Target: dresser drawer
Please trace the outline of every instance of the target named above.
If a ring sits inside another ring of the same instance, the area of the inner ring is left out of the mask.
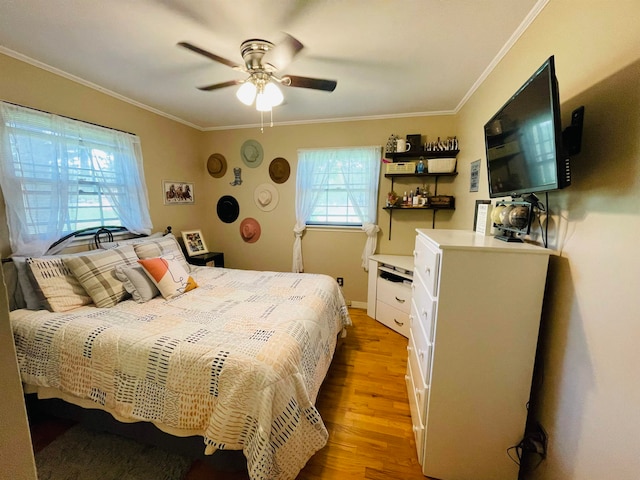
[[[383,302],[408,314],[410,311],[410,305],[412,293],[410,285],[400,282],[395,282],[378,277],[377,282],[377,300]]]
[[[416,313],[415,310],[415,303],[412,302],[412,312],[410,318],[410,338],[413,343],[414,348],[415,360],[419,366],[421,377],[427,387],[430,385],[431,369],[433,354],[433,343],[427,335],[420,322],[415,322]]]
[[[424,447],[424,440],[425,425],[421,416],[417,398],[415,392],[415,387],[413,381],[413,376],[410,364],[408,362],[405,378],[407,388],[412,424],[412,428],[416,445],[417,454],[419,465],[423,464]]]
[[[437,297],[438,279],[438,274],[440,258],[440,250],[434,249],[434,247],[428,244],[427,241],[418,236],[416,239],[414,254],[414,260],[415,264],[414,271],[414,276],[419,273],[424,281],[426,287],[433,297]]]
[[[380,301],[377,301],[376,306],[376,320],[404,336],[408,338],[409,334],[409,313],[400,310]]]
[[[413,296],[412,294],[413,303],[412,307],[414,310],[413,317],[416,322],[417,323],[421,324],[426,336],[427,340],[433,342],[434,336],[436,309],[437,303],[424,286],[421,278],[417,275],[415,275],[412,287]]]
[[[425,420],[426,407],[427,403],[427,398],[429,390],[429,386],[427,382],[425,382],[425,376],[421,365],[418,351],[415,340],[412,335],[412,331],[410,331],[408,345],[407,349],[408,353],[408,363],[411,367],[412,375],[412,379],[415,389],[414,391],[418,404],[420,415],[423,421]]]

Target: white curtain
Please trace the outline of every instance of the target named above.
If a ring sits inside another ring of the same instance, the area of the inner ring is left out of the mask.
[[[347,185],[348,172],[347,167],[351,161],[356,160],[365,165],[365,171],[371,174],[367,176],[367,183],[364,195],[355,195],[351,190],[347,190],[350,203],[354,208],[362,223],[362,230],[368,235],[362,255],[362,266],[368,271],[368,257],[376,252],[377,244],[377,234],[380,228],[375,223],[377,216],[377,206],[381,147],[377,146],[338,148],[303,150],[298,150],[298,165],[296,185],[296,224],[294,228],[295,237],[293,251],[293,272],[304,272],[302,250],[302,236],[317,201],[322,192],[311,188],[315,184],[326,184],[329,169],[322,167],[328,163],[333,162],[337,165],[341,165],[341,171]]]
[[[293,250],[293,263],[292,272],[304,272],[302,252],[302,236],[306,228],[306,221],[310,216],[321,192],[312,188],[314,182],[326,183],[326,180],[329,174],[327,169],[322,167],[326,157],[324,150],[300,150],[298,153],[298,159],[296,183],[296,223],[293,230],[295,236]]]
[[[5,202],[12,252],[17,255],[38,255],[44,253],[52,243],[73,230],[76,223],[81,222],[77,199],[86,193],[82,190],[90,187],[78,171],[92,170],[94,184],[98,184],[103,198],[117,215],[120,224],[137,233],[150,233],[152,226],[150,217],[140,142],[137,136],[0,101],[0,184]]]

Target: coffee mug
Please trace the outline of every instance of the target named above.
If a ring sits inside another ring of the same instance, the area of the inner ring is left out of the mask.
[[[404,152],[409,150],[411,146],[411,144],[407,141],[403,139],[397,139],[396,142],[396,152]]]

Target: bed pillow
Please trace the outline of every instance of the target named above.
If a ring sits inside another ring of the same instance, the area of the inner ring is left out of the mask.
[[[162,238],[138,244],[134,244],[134,248],[137,255],[140,259],[147,259],[161,257],[168,259],[175,260],[179,262],[186,272],[190,272],[191,271],[190,267],[185,258],[181,248],[173,234],[168,234],[162,237]]]
[[[115,267],[120,266],[128,266],[135,265],[138,259],[132,245],[126,245],[122,247],[108,250],[102,250],[94,254],[68,258],[63,260],[93,300],[97,307],[104,308],[112,307],[127,297],[128,293],[125,289],[123,282],[119,280],[115,274]]]
[[[125,289],[137,303],[144,303],[159,295],[160,291],[146,273],[141,265],[128,267],[122,266],[116,267],[115,272],[118,279],[122,281]]]
[[[142,259],[138,260],[151,280],[152,280],[159,290],[162,296],[166,299],[174,298],[198,287],[195,281],[182,266],[180,262],[172,259],[162,258],[151,258],[149,259]]]
[[[33,257],[27,258],[28,274],[32,277],[36,292],[45,308],[54,312],[65,312],[92,303],[92,299],[70,269],[64,264],[64,259],[70,257],[67,255],[57,256]]]
[[[18,256],[12,256],[11,259],[12,259],[16,269],[19,286],[27,309],[32,310],[36,310],[47,309],[47,304],[41,292],[38,293],[36,284],[26,262],[28,257]]]

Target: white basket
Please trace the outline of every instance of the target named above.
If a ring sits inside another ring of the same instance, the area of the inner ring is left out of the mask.
[[[427,168],[429,173],[451,173],[455,171],[456,167],[456,158],[438,158],[434,159],[428,159],[427,162],[428,163]]]
[[[414,173],[416,169],[417,162],[396,162],[394,163],[390,163],[386,164],[386,173]]]

